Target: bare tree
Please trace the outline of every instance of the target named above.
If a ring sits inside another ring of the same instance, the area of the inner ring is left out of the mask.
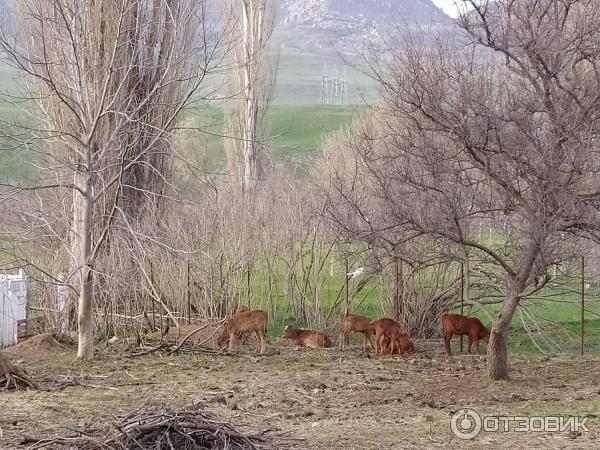
[[[369,119],[356,124],[338,150],[343,154],[333,159],[335,169],[329,172],[329,212],[341,228],[351,234],[367,234],[375,237],[393,232],[437,237],[441,245],[456,246],[455,253],[460,258],[461,247],[494,267],[488,276],[496,278],[505,297],[499,313],[494,319],[488,350],[488,375],[493,379],[508,379],[507,331],[521,299],[541,289],[551,278],[547,268],[569,257],[570,249],[561,244],[563,232],[596,238],[598,231],[599,170],[598,143],[600,119],[599,20],[593,0],[562,2],[550,0],[499,0],[495,2],[466,0],[473,9],[459,19],[464,32],[457,40],[431,46],[407,36],[386,61],[374,54],[367,60],[381,90],[384,105]],[[482,227],[494,228],[495,240],[481,240],[475,232]]]
[[[164,196],[163,188],[166,177],[164,159],[182,110],[208,93],[202,88],[207,77],[216,69],[222,58],[222,40],[206,18],[204,0],[102,0],[90,2],[74,2],[66,0],[29,0],[15,4],[13,21],[7,21],[0,37],[0,47],[9,61],[24,77],[32,118],[23,125],[19,134],[13,124],[9,137],[19,144],[39,151],[43,168],[40,182],[26,186],[14,186],[10,192],[21,194],[21,214],[26,216],[31,230],[42,230],[43,238],[58,240],[70,260],[67,282],[78,295],[79,358],[93,358],[95,337],[93,308],[96,262],[117,222],[127,231],[132,231],[131,220],[146,204]],[[38,192],[51,190],[55,193],[50,198]]]
[[[232,86],[232,106],[227,113],[228,133],[233,139],[233,154],[229,156],[236,162],[234,169],[240,170],[240,175],[244,191],[252,191],[260,177],[260,157],[265,141],[267,112],[273,92],[275,77],[275,72],[268,55],[271,35],[275,27],[277,2],[273,0],[229,0],[229,16],[233,18],[233,24],[231,28],[232,38],[235,42],[234,53],[234,67]]]

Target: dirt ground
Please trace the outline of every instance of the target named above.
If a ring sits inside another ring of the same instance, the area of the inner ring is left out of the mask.
[[[553,449],[600,448],[600,358],[515,358],[511,360],[512,378],[511,382],[491,382],[485,378],[485,356],[445,356],[439,343],[417,343],[418,353],[407,357],[374,357],[361,353],[359,345],[342,353],[336,349],[298,350],[288,347],[282,339],[270,338],[268,356],[254,355],[253,340],[235,356],[190,352],[169,356],[156,353],[132,358],[118,345],[100,349],[97,359],[87,362],[77,361],[74,349],[48,343],[15,347],[6,351],[12,361],[21,364],[45,390],[0,392],[0,449],[28,448],[20,443],[24,436],[46,437],[66,433],[93,420],[110,420],[115,415],[123,415],[149,401],[166,403],[175,406],[198,402],[247,433],[269,429],[273,435],[285,437],[286,446],[304,449],[388,449],[433,448],[461,449],[532,448]],[[469,407],[484,415],[567,415],[588,416],[588,431],[576,436],[567,432],[483,432],[471,441],[456,439],[450,430],[450,418],[457,410]]]

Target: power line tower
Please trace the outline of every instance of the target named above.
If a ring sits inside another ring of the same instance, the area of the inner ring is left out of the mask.
[[[330,95],[329,104],[332,105],[337,103],[338,89],[338,73],[337,66],[338,65],[334,64],[334,67],[332,79],[332,85],[330,91]]]
[[[320,104],[341,105],[347,104],[347,74],[345,66],[341,77],[337,64],[334,64],[332,69],[325,64],[323,65],[320,98]]]
[[[328,88],[328,79],[327,64],[323,64],[322,77],[321,89],[320,98],[320,103],[322,104],[326,103],[327,94]]]
[[[347,104],[347,74],[346,67],[344,67],[343,76],[341,83],[340,104],[344,104],[343,105]]]

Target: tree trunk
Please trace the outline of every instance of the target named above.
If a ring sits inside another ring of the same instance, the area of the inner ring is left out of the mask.
[[[245,120],[243,142],[243,155],[244,159],[243,180],[243,184],[244,192],[248,193],[253,191],[259,178],[259,166],[258,162],[259,152],[259,144],[257,140],[259,104],[256,98],[258,94],[256,85],[257,81],[253,79],[251,71],[256,63],[249,59],[245,68],[245,81],[246,85],[244,91],[245,98],[244,111]]]
[[[509,379],[507,340],[507,333],[513,316],[519,302],[519,298],[517,294],[512,293],[508,295],[498,316],[494,321],[490,335],[487,352],[487,361],[489,377],[493,380],[505,380]]]
[[[90,266],[84,266],[81,270],[81,282],[79,300],[78,327],[79,332],[78,339],[78,350],[77,357],[84,359],[92,359],[94,355],[94,346],[95,336],[93,310],[93,275]]]
[[[93,299],[94,284],[93,279],[93,273],[91,265],[92,252],[93,210],[93,200],[92,177],[91,170],[78,176],[83,182],[79,183],[80,191],[75,204],[74,212],[76,225],[75,229],[79,232],[76,236],[78,250],[76,254],[80,276],[78,319],[78,358],[91,359],[94,355],[94,334]],[[91,155],[88,163],[91,167]]]

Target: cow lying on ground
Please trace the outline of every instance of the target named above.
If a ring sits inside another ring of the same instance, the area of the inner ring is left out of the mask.
[[[257,349],[261,354],[265,353],[266,347],[266,335],[268,316],[266,311],[260,310],[251,310],[234,314],[228,321],[222,334],[217,342],[219,349],[223,350],[227,348],[229,352],[234,352],[236,340],[253,332],[257,334]]]
[[[371,348],[375,349],[374,336],[374,331],[369,318],[353,314],[344,314],[341,319],[341,326],[339,340],[339,346],[340,350],[344,350],[346,345],[348,344],[350,333],[355,332],[364,333],[363,351],[367,351],[367,342],[371,343]]]
[[[454,335],[464,336],[468,336],[468,352],[471,353],[472,344],[476,344],[477,352],[480,353],[479,344],[480,340],[488,344],[490,332],[481,322],[478,318],[455,314],[442,314],[441,320],[446,354],[451,355],[451,340]]]
[[[390,340],[390,344],[389,353],[395,355],[393,354],[398,354],[402,355],[415,352],[415,346],[413,342],[409,339],[407,335],[395,335]]]
[[[319,331],[302,329],[291,326],[286,326],[282,335],[283,338],[291,339],[294,345],[300,347],[314,348],[329,347],[332,345],[331,340],[327,335]]]
[[[380,355],[385,354],[402,354],[414,351],[414,344],[409,340],[408,336],[402,327],[400,323],[395,320],[388,318],[383,318],[370,323],[375,331],[376,341],[376,354]]]

